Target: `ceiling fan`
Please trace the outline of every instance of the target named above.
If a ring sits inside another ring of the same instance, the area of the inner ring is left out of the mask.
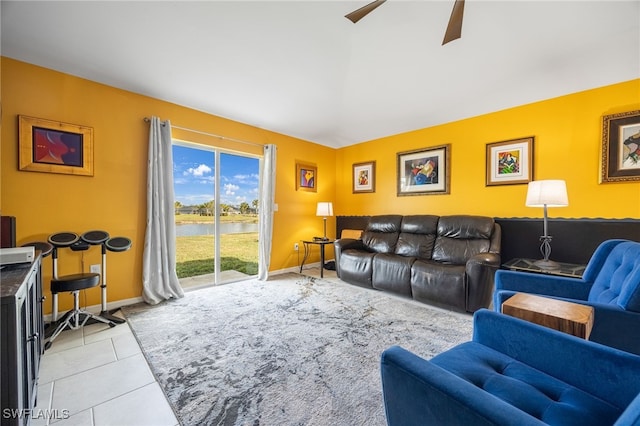
[[[461,33],[464,7],[465,0],[455,0],[453,8],[445,34],[445,35],[442,45],[461,37]],[[376,0],[344,16],[355,23],[384,3],[387,0]]]

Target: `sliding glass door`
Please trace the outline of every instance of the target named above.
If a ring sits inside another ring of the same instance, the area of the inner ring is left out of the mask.
[[[219,228],[218,232],[220,245],[220,268],[217,268],[224,277],[223,281],[235,280],[248,275],[253,276],[258,274],[258,220],[260,161],[256,158],[223,152],[219,152],[218,170],[220,171],[219,187],[220,195],[216,198],[220,200],[217,224]]]
[[[256,275],[258,270],[258,220],[260,161],[258,157],[224,151],[207,146],[173,141],[177,271],[183,287],[201,286],[235,281]]]

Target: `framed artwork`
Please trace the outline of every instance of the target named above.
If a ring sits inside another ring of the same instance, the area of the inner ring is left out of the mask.
[[[26,171],[57,173],[86,176],[93,176],[93,129],[88,127],[19,115],[19,169]]]
[[[375,192],[375,169],[376,161],[368,161],[370,162],[357,163],[353,164],[353,193],[370,193]]]
[[[604,116],[603,122],[600,183],[634,181],[640,181],[640,110]]]
[[[296,190],[306,191],[313,192],[317,192],[317,166],[313,164],[296,163]]]
[[[533,152],[534,136],[524,138],[486,144],[486,186],[517,184],[524,184],[533,180]]]
[[[450,167],[451,145],[447,144],[411,151],[397,153],[397,196],[420,195],[445,194],[450,194]]]

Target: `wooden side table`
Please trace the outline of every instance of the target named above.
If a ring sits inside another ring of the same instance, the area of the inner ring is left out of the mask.
[[[517,293],[502,304],[502,313],[515,317],[586,339],[588,339],[593,326],[594,314],[593,307],[585,305],[524,293]]]
[[[334,240],[326,239],[328,240],[317,240],[303,240],[304,250],[304,254],[303,259],[300,266],[300,272],[302,272],[303,266],[310,254],[311,245],[318,245],[320,248],[321,261],[320,264],[320,277],[323,278],[323,273],[325,260],[325,246],[329,244],[333,244]]]

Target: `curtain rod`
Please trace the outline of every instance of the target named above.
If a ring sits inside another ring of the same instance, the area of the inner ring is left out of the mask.
[[[247,141],[231,138],[216,134],[201,131],[183,127],[173,125],[170,127],[174,128],[194,133],[200,134],[217,138],[224,140],[256,146],[260,147],[264,147],[265,145]],[[148,117],[144,117],[143,120],[148,123],[152,120]],[[166,121],[161,121],[161,125],[164,126],[166,125]]]

